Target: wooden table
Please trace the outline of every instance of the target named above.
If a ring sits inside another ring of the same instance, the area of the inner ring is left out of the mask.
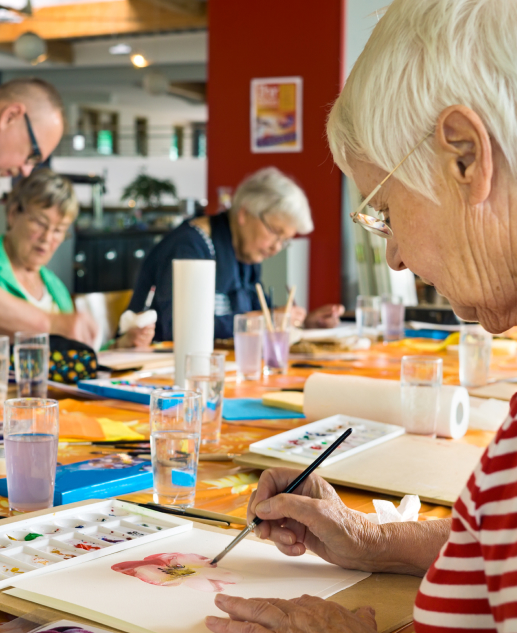
[[[307,377],[314,371],[359,375],[377,378],[399,379],[401,357],[406,354],[428,354],[442,356],[444,363],[444,384],[458,384],[458,355],[453,353],[415,350],[415,342],[410,340],[409,344],[401,343],[387,345],[377,344],[367,351],[354,352],[355,360],[323,360],[303,361],[325,366],[323,369],[296,369],[291,367],[286,375],[265,377],[256,382],[237,383],[234,374],[228,373],[225,388],[225,397],[246,397],[259,398],[268,391],[283,389],[302,389]],[[237,466],[227,459],[208,461],[201,459],[199,463],[195,507],[214,511],[245,519],[249,499],[256,486],[260,473]],[[201,454],[242,452],[250,443],[290,428],[304,424],[304,420],[281,419],[230,423],[223,423],[220,447],[204,447]],[[94,411],[94,406],[109,407],[119,420],[130,421],[139,418],[134,429],[148,436],[148,407],[120,401],[104,400],[97,403],[85,402],[81,405],[85,411]],[[398,503],[400,499],[337,486],[336,490],[343,501],[350,508],[364,512],[374,512],[373,498],[384,498]],[[79,446],[70,445],[59,450],[58,459],[60,463],[71,463],[118,452],[104,447]],[[492,376],[501,377],[517,373],[517,360],[512,357],[495,355],[492,364]],[[423,503],[419,520],[429,520],[450,516],[450,508]],[[487,446],[494,433],[470,431],[461,441],[473,443],[479,446]],[[151,490],[125,495],[126,501],[147,502],[151,500]],[[63,393],[53,390],[48,396],[63,399]],[[7,509],[7,500],[0,497],[0,508]]]

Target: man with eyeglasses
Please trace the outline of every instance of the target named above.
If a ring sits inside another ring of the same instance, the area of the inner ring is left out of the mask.
[[[65,118],[62,100],[56,89],[50,84],[42,80],[31,78],[23,78],[10,81],[0,86],[0,177],[28,177],[33,169],[46,160],[59,143],[64,130]],[[90,344],[94,341],[97,327],[90,315],[78,314],[50,314],[0,289],[0,333],[12,335],[15,331],[22,330],[48,332]]]
[[[272,166],[261,170],[247,178],[237,187],[230,210],[211,217],[205,216],[186,221],[167,236],[152,250],[142,267],[129,308],[136,313],[142,311],[151,286],[157,287],[152,306],[157,312],[158,316],[155,333],[155,341],[172,340],[172,259],[213,259],[216,263],[216,287],[214,332],[217,339],[233,338],[233,315],[261,310],[255,287],[261,277],[261,262],[286,248],[295,235],[306,235],[313,230],[310,207],[304,192],[294,181]],[[307,314],[303,308],[295,306],[291,314],[293,325],[312,328],[335,327],[344,311],[343,305],[327,305]],[[126,342],[124,346],[130,346],[132,341]],[[135,337],[140,333],[135,329]]]

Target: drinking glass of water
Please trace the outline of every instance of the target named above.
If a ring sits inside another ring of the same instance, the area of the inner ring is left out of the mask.
[[[151,395],[150,408],[151,448],[153,471],[153,501],[163,505],[172,505],[186,507],[194,504],[202,419],[202,397],[200,393],[175,387],[171,390],[154,390]]]
[[[441,358],[426,356],[404,356],[402,360],[401,377],[401,400],[403,425],[407,432],[432,437],[436,437],[436,427],[440,404],[440,393],[443,377],[443,362]]]
[[[39,398],[19,398],[7,400],[4,405],[4,439],[9,505],[11,510],[29,512],[52,507],[54,494],[59,430],[59,414],[58,401]]]
[[[460,330],[459,361],[460,359],[460,384],[464,387],[471,388],[487,385],[491,358],[492,335],[481,326],[477,324],[462,324]]]
[[[383,331],[383,338],[385,342],[398,341],[404,337],[405,309],[402,298],[398,296],[390,295],[382,295],[381,302],[381,316]]]
[[[19,398],[26,397],[46,398],[47,394],[49,355],[49,337],[48,333],[35,334],[34,333],[16,332],[15,337],[14,352],[16,380]]]
[[[261,376],[262,362],[262,345],[264,325],[264,320],[262,316],[249,316],[244,314],[234,316],[234,333],[235,355],[237,366],[237,381],[248,380],[259,380]]]
[[[186,355],[185,364],[186,389],[201,393],[203,410],[202,414],[201,444],[213,444],[219,442],[221,430],[223,397],[225,374],[225,353],[194,353]]]
[[[380,310],[381,302],[379,296],[364,296],[360,295],[357,297],[356,310],[356,324],[359,337],[367,337],[377,341],[378,333],[378,327],[380,319]]]
[[[271,332],[265,328],[263,335],[264,337],[263,343],[264,347],[264,374],[267,375],[287,373],[289,354],[290,326],[290,315],[283,312],[274,312],[272,315],[272,322],[274,330]]]

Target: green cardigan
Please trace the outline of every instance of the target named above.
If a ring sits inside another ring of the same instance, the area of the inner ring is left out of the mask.
[[[70,313],[74,312],[74,305],[71,296],[63,282],[51,271],[45,267],[41,267],[40,272],[41,278],[53,300],[61,313]],[[14,275],[10,260],[5,250],[4,243],[4,236],[0,236],[0,288],[5,290],[16,297],[27,300],[27,295]]]

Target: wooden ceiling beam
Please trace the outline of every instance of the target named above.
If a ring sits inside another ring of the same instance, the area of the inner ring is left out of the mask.
[[[74,56],[72,44],[66,41],[52,40],[46,40],[47,48],[47,55],[46,60],[61,63],[72,64],[74,60]],[[14,56],[13,45],[11,42],[0,43],[0,52],[11,54]]]
[[[197,14],[181,12],[173,9],[172,5],[181,0],[159,0],[171,5],[168,7],[155,5],[151,7],[148,0],[115,0],[111,2],[94,2],[82,4],[49,6],[34,10],[33,16],[25,18],[21,23],[0,23],[0,43],[12,43],[22,34],[28,31],[36,33],[45,40],[65,40],[83,37],[104,36],[123,34],[134,34],[142,32],[157,32],[203,28],[207,28],[206,7],[201,7],[201,13]]]

